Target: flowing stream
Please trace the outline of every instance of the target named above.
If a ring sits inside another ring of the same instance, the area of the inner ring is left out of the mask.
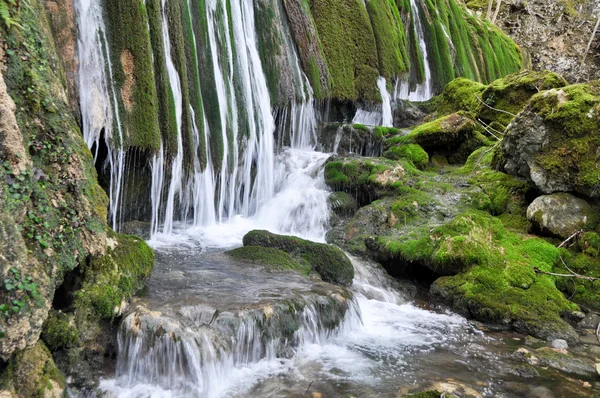
[[[101,381],[100,388],[122,398],[165,397],[303,397],[313,392],[329,396],[393,396],[416,389],[456,383],[450,376],[479,389],[475,394],[509,396],[515,391],[528,391],[528,385],[510,386],[515,373],[498,359],[507,354],[502,337],[490,338],[460,316],[414,302],[414,286],[393,280],[379,265],[352,257],[356,276],[352,287],[347,289],[291,272],[274,271],[235,261],[223,252],[241,245],[243,236],[250,230],[263,229],[323,242],[329,225],[329,190],[324,181],[324,165],[331,154],[316,151],[318,120],[313,92],[302,70],[293,44],[289,48],[291,66],[302,94],[283,111],[289,145],[275,144],[276,125],[266,80],[257,47],[253,2],[249,0],[205,0],[205,14],[221,125],[219,130],[196,125],[194,116],[205,110],[190,108],[195,158],[192,171],[184,170],[182,133],[183,113],[181,78],[173,63],[167,13],[168,0],[162,0],[162,30],[168,78],[177,117],[177,154],[167,157],[163,144],[151,161],[152,232],[150,242],[157,252],[157,263],[144,295],[134,300],[121,324],[118,335],[119,350],[115,377]],[[97,148],[103,136],[109,149],[111,220],[114,227],[118,226],[125,151],[120,149],[122,133],[102,13],[97,1],[75,0],[78,12],[81,101],[84,137],[89,148]],[[417,0],[410,0],[415,30],[424,60],[425,81],[411,91],[407,83],[399,83],[393,98],[424,100],[432,96],[431,75]],[[384,77],[376,82],[383,101],[380,112],[358,111],[354,123],[393,126],[391,99]],[[224,148],[220,164],[214,164],[210,144],[205,147],[206,165],[202,167],[198,153],[202,141],[209,142],[211,137],[220,137]],[[337,152],[342,135],[341,129],[334,145]],[[242,117],[247,119],[242,132],[239,125]]]

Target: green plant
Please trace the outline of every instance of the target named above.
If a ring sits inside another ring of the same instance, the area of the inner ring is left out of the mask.
[[[21,28],[23,27],[18,23],[17,19],[11,16],[11,8],[17,8],[17,0],[0,0],[0,17],[8,30],[14,26]]]

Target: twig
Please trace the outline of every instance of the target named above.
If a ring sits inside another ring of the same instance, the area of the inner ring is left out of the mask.
[[[600,13],[597,20],[597,21],[591,36],[586,50],[583,57],[581,64],[580,69],[583,69],[586,59],[594,39],[597,31],[600,26]]]
[[[487,154],[495,149],[499,146],[502,141],[498,141],[496,144],[485,151],[483,152],[473,167],[473,169],[471,173],[474,173],[477,167],[482,160]]]
[[[485,106],[495,111],[503,113],[516,117],[517,115],[507,111],[495,108],[489,105],[482,101],[481,97],[480,99],[475,93],[475,97]]]
[[[561,248],[574,238],[579,235],[584,231],[580,230],[578,231],[577,231],[569,237],[558,246],[558,248]]]
[[[487,124],[480,119],[478,118],[477,120],[482,127],[491,135],[498,140],[501,140],[501,138],[495,135],[492,131],[493,131],[501,136],[505,135],[504,134],[499,132],[498,130],[494,129],[488,124]]]
[[[552,273],[540,270],[539,268],[535,267],[534,266],[534,270],[536,273],[543,274],[553,276],[563,277],[567,277],[581,279],[592,281],[600,280],[598,279],[600,278],[589,277],[574,273],[572,274],[564,274]]]
[[[596,331],[596,337],[598,342],[600,343],[600,323],[599,323],[597,328]]]

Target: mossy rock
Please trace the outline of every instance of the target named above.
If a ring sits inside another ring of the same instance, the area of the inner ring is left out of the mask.
[[[465,112],[475,120],[480,120],[496,132],[501,134],[520,111],[524,109],[531,98],[541,91],[563,87],[568,84],[565,79],[555,73],[548,71],[525,71],[518,73],[512,74],[494,81],[487,86],[465,78],[458,78],[448,84],[441,95],[436,99],[437,107],[437,112],[439,116],[447,115],[461,111]]]
[[[361,206],[392,193],[396,188],[402,185],[410,175],[417,171],[414,165],[405,159],[394,161],[383,158],[366,158],[353,156],[344,158],[331,158],[325,166],[325,183],[335,190],[348,193],[355,197]]]
[[[244,236],[243,240],[244,246],[258,246],[275,249],[286,252],[303,264],[310,264],[311,269],[319,273],[324,281],[347,286],[351,285],[354,277],[354,267],[346,255],[339,248],[325,244],[317,243],[295,237],[274,234],[267,231],[256,230],[250,232]]]
[[[596,81],[588,84],[571,85],[560,89],[554,89],[539,93],[533,97],[527,107],[511,124],[506,132],[502,147],[502,155],[499,161],[500,166],[509,173],[521,175],[529,180],[541,191],[546,194],[557,192],[575,192],[588,197],[600,197],[600,133],[600,82]]]
[[[566,193],[556,193],[554,194],[541,196],[535,199],[528,208],[527,215],[536,228],[544,234],[557,237],[563,239],[567,239],[579,231],[596,228],[598,221],[598,208],[593,207],[586,201],[573,195]]]
[[[387,140],[385,144],[386,148],[391,148],[399,144],[417,144],[423,148],[430,156],[438,155],[445,156],[452,164],[464,164],[473,151],[481,147],[491,145],[491,141],[482,134],[483,129],[472,119],[461,114],[455,113],[424,124],[419,126],[413,130],[406,136],[393,137]]]
[[[66,386],[65,379],[56,367],[49,351],[40,340],[34,347],[18,352],[14,356],[7,364],[0,376],[0,391],[4,390],[9,392],[11,397],[24,398],[62,397],[66,395]]]
[[[82,288],[76,294],[74,306],[77,311],[89,314],[100,319],[111,319],[119,315],[123,305],[143,286],[144,281],[150,274],[154,265],[154,251],[141,239],[134,236],[115,234],[114,247],[108,250],[106,255],[99,257],[94,257],[84,271]]]
[[[274,248],[258,246],[245,246],[226,252],[226,254],[235,259],[244,262],[262,265],[270,269],[279,270],[291,270],[306,275],[310,272],[311,268],[308,264],[299,262],[288,253]]]
[[[440,398],[442,395],[442,393],[436,390],[430,390],[428,391],[424,391],[404,396],[407,398]]]
[[[351,216],[355,214],[358,209],[358,204],[355,197],[349,193],[343,192],[332,192],[328,199],[329,206],[332,211],[339,216],[344,217]]]
[[[59,311],[51,310],[43,327],[41,338],[49,349],[53,352],[78,346],[80,342],[79,335],[79,331],[76,327],[73,317]]]
[[[412,162],[415,167],[421,170],[425,169],[429,162],[429,156],[422,147],[416,144],[408,144],[404,145],[400,145],[392,147],[385,152],[383,156],[389,159],[394,160],[398,160],[403,158]]]
[[[594,233],[588,232],[578,238],[579,251],[573,250],[561,250],[562,261],[555,264],[554,271],[556,273],[568,275],[573,272],[593,278],[600,278],[600,256],[598,255],[600,247],[598,243],[598,234]],[[594,281],[576,278],[563,277],[565,278],[557,278],[557,286],[562,291],[574,302],[579,304],[583,307],[596,312],[600,311],[600,279]]]

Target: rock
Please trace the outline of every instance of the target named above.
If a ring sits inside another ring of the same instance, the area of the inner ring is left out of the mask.
[[[150,238],[150,232],[151,226],[149,222],[146,222],[134,220],[132,221],[124,222],[121,227],[120,232],[124,234],[130,235],[134,235],[146,240]]]
[[[565,340],[561,339],[556,339],[551,342],[551,346],[556,349],[562,349],[567,350],[569,347],[568,343]]]
[[[293,270],[307,275],[310,272],[311,268],[308,264],[302,263],[294,259],[291,255],[286,252],[272,248],[257,246],[246,246],[226,252],[226,254],[237,260],[250,263],[263,265],[271,269],[282,270]]]
[[[600,377],[600,363],[596,363],[595,366],[596,372]]]
[[[539,361],[539,365],[553,368],[563,372],[582,377],[596,377],[597,373],[594,363],[587,359],[583,358],[575,358],[564,350],[558,350],[547,347],[537,349],[535,353]]]
[[[385,149],[389,149],[398,144],[418,144],[428,153],[430,157],[437,156],[445,156],[452,164],[464,164],[472,152],[481,147],[490,145],[490,142],[480,133],[484,130],[473,120],[458,113],[453,113],[417,127],[407,135],[387,139],[385,143]]]
[[[567,193],[557,193],[555,194],[541,196],[535,199],[527,209],[527,217],[533,224],[537,228],[544,233],[564,239],[581,230],[593,223],[597,217],[590,205],[584,200]]]
[[[244,236],[243,240],[244,246],[258,246],[276,249],[286,252],[296,259],[305,264],[309,264],[312,269],[319,273],[324,281],[345,286],[351,285],[354,277],[354,268],[351,262],[345,254],[339,248],[325,244],[317,243],[295,237],[273,234],[267,231],[254,230]]]
[[[14,398],[44,397],[49,398],[59,398],[65,396],[65,380],[55,365],[50,353],[41,341],[32,348],[18,352],[8,363],[2,372],[2,389],[7,392]],[[43,395],[39,394],[43,391]]]
[[[358,204],[354,196],[345,192],[334,192],[329,196],[328,200],[330,208],[335,214],[341,217],[345,217],[352,216],[357,213],[358,208]]]
[[[543,193],[548,194],[559,192],[574,192],[592,198],[600,197],[600,174],[597,169],[600,153],[600,141],[597,136],[600,129],[600,81],[587,84],[574,85],[542,92],[534,96],[527,107],[515,118],[506,131],[502,145],[502,154],[499,164],[507,173],[524,176]]]
[[[527,336],[525,339],[525,344],[528,346],[535,348],[540,348],[544,346],[545,346],[545,342],[532,336]]]
[[[322,150],[326,152],[332,152],[341,156],[356,155],[373,157],[380,156],[383,151],[383,141],[385,136],[391,134],[399,134],[401,131],[393,128],[375,127],[358,124],[349,124],[327,123],[319,126],[318,140]]]

